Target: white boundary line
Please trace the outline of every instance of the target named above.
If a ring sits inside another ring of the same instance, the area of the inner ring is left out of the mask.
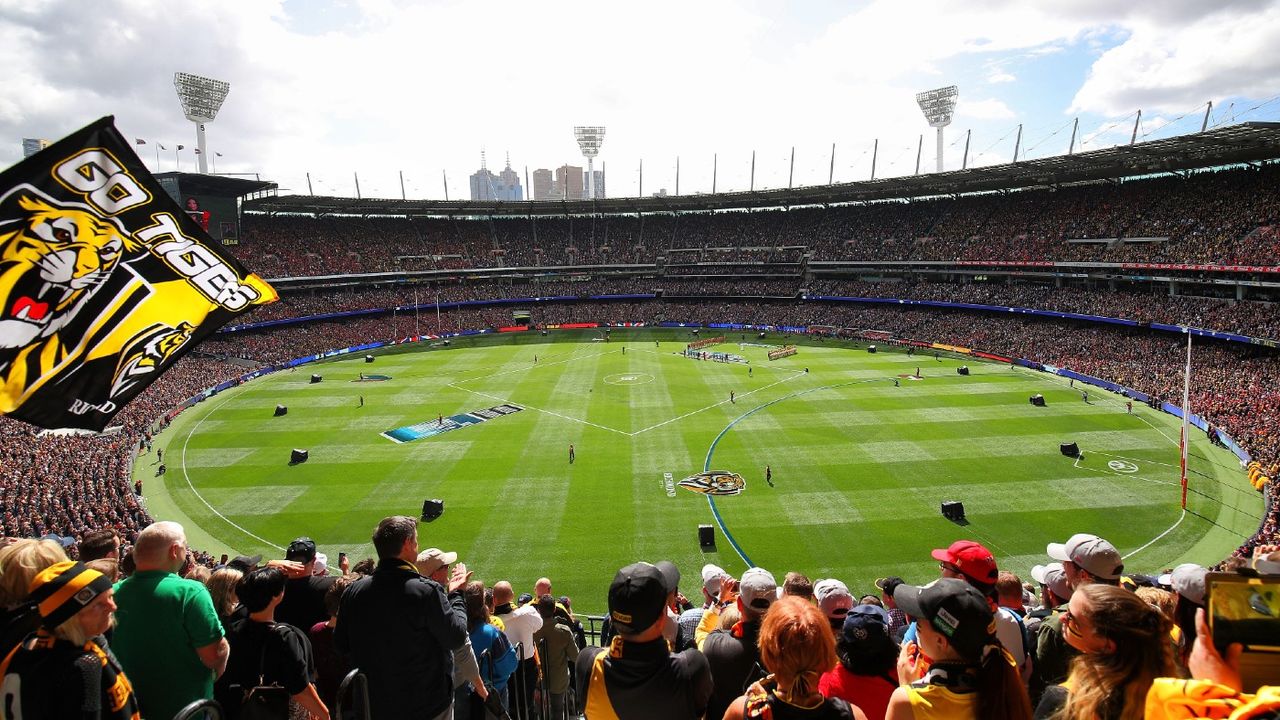
[[[281,550],[286,549],[251,532],[232,521],[215,508],[195,489],[186,466],[186,457],[189,440],[209,416],[240,393],[227,392],[228,396],[220,403],[209,410],[187,433],[183,444],[180,465],[183,474],[192,493],[215,515],[228,524],[252,538],[274,548]],[[249,387],[249,382],[240,386],[239,390],[243,391]]]
[[[703,412],[729,403],[728,399],[684,414],[661,422],[657,424],[627,434],[633,436],[659,428],[666,425]],[[798,371],[791,376],[754,390],[735,396],[736,397],[746,398],[756,393],[776,386],[794,379],[802,375],[802,372]]]
[[[1166,530],[1147,543],[1133,551],[1127,554],[1122,556],[1122,559],[1126,559],[1141,552],[1157,542],[1176,529],[1187,515],[1187,511],[1183,509],[1178,520]]]
[[[457,386],[451,382],[448,387],[477,395],[504,403],[511,404],[517,404],[524,408],[529,409],[566,420],[594,427],[600,429],[628,436],[633,434],[588,421],[532,406],[522,402],[518,403],[512,400],[487,393]]]

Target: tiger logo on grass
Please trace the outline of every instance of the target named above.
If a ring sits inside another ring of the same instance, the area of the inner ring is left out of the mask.
[[[65,206],[31,195],[21,195],[17,201],[20,218],[0,226],[0,382],[7,386],[27,387],[66,356],[67,346],[75,343],[59,338],[58,332],[71,322],[128,254],[142,247],[111,223],[81,207]]]
[[[745,488],[745,480],[740,474],[727,471],[705,471],[683,479],[676,484],[686,489],[701,494],[723,496],[740,494]]]

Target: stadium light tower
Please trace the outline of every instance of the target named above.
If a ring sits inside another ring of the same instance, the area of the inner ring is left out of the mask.
[[[589,199],[595,199],[593,160],[598,155],[605,133],[605,127],[595,127],[575,126],[574,133],[583,155],[587,160],[587,195]]]
[[[944,128],[951,123],[954,109],[958,95],[958,87],[953,85],[916,94],[916,99],[930,127],[937,127],[937,172],[943,172],[943,144]]]
[[[230,89],[229,83],[201,76],[180,72],[175,72],[174,77],[175,88],[187,119],[195,123],[197,128],[197,156],[199,173],[207,173],[207,156],[205,124],[214,120]]]

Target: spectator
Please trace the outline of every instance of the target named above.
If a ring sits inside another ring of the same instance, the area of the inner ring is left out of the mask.
[[[961,540],[955,542],[947,548],[932,550],[932,557],[940,562],[940,575],[945,578],[963,579],[986,597],[994,614],[996,634],[1002,645],[1016,661],[1020,677],[1025,681],[1031,676],[1031,656],[1026,644],[1021,617],[1009,610],[998,606],[996,602],[996,584],[999,572],[992,553],[985,547],[975,541]],[[913,628],[918,628],[918,623],[907,630],[904,640],[912,642],[917,640]]]
[[[618,633],[608,648],[589,647],[579,654],[576,665],[578,703],[587,720],[614,718],[621,720],[695,720],[704,716],[712,690],[712,680],[706,658],[694,648],[673,654],[662,637],[667,590],[662,573],[649,563],[635,563],[619,570],[610,586],[608,597],[609,615]]]
[[[455,697],[459,703],[455,709],[455,717],[492,719],[493,714],[488,712],[487,707],[492,706],[494,699],[504,711],[509,707],[508,681],[518,666],[519,658],[506,636],[492,621],[485,585],[481,582],[473,581],[468,583],[464,591],[467,614],[469,639],[473,648],[481,648],[478,656],[480,684],[473,689],[464,686],[455,686]]]
[[[1022,580],[1015,574],[1006,570],[1000,570],[996,584],[996,602],[1002,608],[1008,609],[1020,618],[1024,617],[1028,611],[1024,603]]]
[[[1195,621],[1197,611],[1205,608],[1206,584],[1207,568],[1194,564],[1180,564],[1171,571],[1168,581],[1176,594],[1173,618],[1174,626],[1174,636],[1179,648],[1178,659],[1181,668],[1186,669],[1196,636]],[[1167,578],[1160,577],[1162,585]]]
[[[1072,594],[1072,590],[1061,563],[1050,563],[1046,565],[1035,565],[1031,571],[1032,578],[1041,586],[1041,606],[1027,614],[1025,624],[1029,637],[1037,638],[1040,626],[1046,617],[1064,612]]]
[[[792,571],[785,576],[782,591],[782,596],[795,596],[813,602],[815,598],[816,587],[807,576],[800,572]],[[846,587],[844,592],[848,592]]]
[[[870,720],[883,720],[886,715],[889,699],[898,685],[896,666],[899,648],[889,635],[889,617],[887,612],[879,606],[863,604],[852,608],[846,616],[836,643],[837,665],[823,674],[818,688],[825,697],[838,697],[861,709]]]
[[[79,559],[83,562],[104,558],[114,558],[118,560],[121,540],[117,531],[113,527],[89,532],[83,536],[77,546]]]
[[[765,614],[777,598],[777,586],[772,574],[761,568],[750,568],[742,576],[736,603],[742,619],[730,630],[717,630],[707,635],[701,646],[714,682],[713,690],[707,709],[709,717],[722,717],[730,703],[754,682],[762,677],[758,639]]]
[[[458,690],[470,685],[483,700],[487,695],[469,636],[464,636],[463,644],[452,651],[453,673],[453,687],[457,698]],[[457,561],[457,554],[443,551],[437,548],[429,548],[419,553],[414,564],[421,575],[443,586],[448,584],[450,566]],[[455,698],[455,720],[466,713],[458,706]]]
[[[180,578],[176,573],[187,559],[186,537],[182,525],[165,521],[151,524],[139,534],[133,550],[137,571],[115,586],[115,601],[118,607],[113,641],[116,653],[135,689],[144,717],[170,718],[191,701],[213,698],[213,680],[222,675],[228,661],[229,647],[208,590],[201,583]]]
[[[413,717],[446,720],[451,717],[452,695],[452,651],[463,643],[466,632],[466,614],[460,590],[470,576],[462,562],[455,566],[446,589],[434,581],[420,576],[413,564],[418,554],[417,520],[406,516],[391,516],[379,522],[372,539],[379,561],[374,573],[352,584],[342,596],[334,638],[335,646],[366,674],[373,718]]]
[[[40,629],[0,662],[0,716],[15,718],[110,718],[126,720],[138,717],[138,705],[129,681],[102,636],[110,627],[115,607],[111,583],[106,577],[78,562],[62,561],[37,573],[30,586],[32,601],[40,612]]]
[[[522,720],[529,718],[533,707],[533,692],[537,679],[537,666],[533,635],[544,623],[535,607],[529,605],[515,606],[512,585],[506,581],[500,581],[494,585],[494,617],[501,621],[507,638],[520,656],[520,663],[509,692],[509,699],[513,717]]]
[[[688,649],[696,646],[696,630],[706,609],[717,605],[722,581],[728,574],[721,568],[713,564],[705,564],[701,572],[702,582],[701,590],[702,596],[702,604],[683,611],[677,619],[677,641],[675,647],[678,651]]]
[[[1175,677],[1163,677],[1155,679],[1147,696],[1144,717],[1148,720],[1179,720],[1192,717],[1266,718],[1273,715],[1280,695],[1280,688],[1274,685],[1265,685],[1257,689],[1257,693],[1245,693],[1241,673],[1241,658],[1243,646],[1235,642],[1227,647],[1225,655],[1218,652],[1202,609],[1197,614],[1196,623],[1197,633],[1190,659],[1191,680]]]
[[[893,594],[895,589],[904,582],[902,578],[894,576],[876,579],[875,584],[880,591],[883,604],[888,613],[889,619],[888,631],[891,638],[897,642],[901,639],[909,624],[903,612],[897,607]]]
[[[326,593],[324,601],[329,618],[326,622],[318,623],[309,629],[308,634],[315,662],[315,687],[322,702],[327,706],[332,707],[336,704],[341,683],[351,668],[344,657],[337,650],[334,644],[334,633],[342,595],[349,586],[359,579],[357,575],[348,574],[336,578]]]
[[[1016,670],[1016,662],[1001,645],[993,630],[994,614],[986,597],[964,580],[942,578],[922,587],[899,585],[894,592],[895,603],[908,615],[918,620],[918,642],[904,643],[898,661],[899,687],[892,693],[886,718],[890,720],[910,720],[933,717],[961,720],[1025,720],[1032,716],[1029,698]],[[930,661],[925,669],[924,657]]]
[[[771,675],[752,684],[743,695],[731,702],[724,716],[725,720],[739,720],[764,717],[819,718],[833,720],[866,720],[867,716],[842,698],[826,697],[819,691],[819,681],[825,670],[836,665],[835,642],[825,615],[802,597],[790,596],[781,599],[770,607],[765,617],[759,637],[760,658]]]
[[[292,541],[286,550],[285,560],[302,566],[289,572],[285,600],[277,610],[279,621],[307,631],[316,624],[325,622],[328,616],[324,608],[324,596],[336,578],[316,573],[318,556],[316,544],[310,537],[299,537]]]
[[[1063,617],[1063,636],[1079,653],[1072,661],[1068,682],[1047,688],[1036,710],[1036,718],[1060,720],[1142,720],[1147,693],[1155,678],[1175,674],[1176,665],[1169,635],[1171,624],[1160,612],[1124,588],[1089,583],[1076,590]]]
[[[47,540],[21,539],[0,549],[0,658],[6,655],[22,640],[40,627],[40,617],[37,609],[29,596],[30,585],[38,573],[58,563],[67,561],[66,554],[58,543]]]
[[[1082,533],[1073,535],[1066,543],[1049,543],[1045,552],[1052,558],[1062,563],[1067,582],[1075,593],[1088,584],[1101,584],[1118,586],[1123,572],[1123,562],[1115,546],[1098,536]],[[1066,641],[1061,622],[1062,614],[1047,616],[1040,626],[1030,690],[1033,701],[1038,702],[1041,693],[1049,686],[1059,684],[1067,678],[1070,662],[1078,651]]]
[[[252,572],[242,578],[236,588],[237,596],[248,611],[248,618],[235,624],[226,637],[232,649],[226,672],[215,683],[215,695],[230,720],[237,719],[249,691],[260,685],[279,685],[289,693],[291,704],[295,704],[315,718],[326,720],[330,717],[327,706],[322,702],[313,683],[315,668],[311,645],[304,631],[289,624],[275,622],[274,614],[286,594],[286,577],[283,569],[267,567]]]
[[[234,624],[248,617],[248,611],[238,600],[235,589],[239,582],[244,577],[244,573],[231,567],[225,567],[213,572],[205,583],[213,603],[216,614],[224,629],[224,634]]]
[[[545,720],[567,720],[568,705],[566,701],[569,688],[570,674],[569,669],[575,662],[579,651],[572,631],[567,624],[562,624],[556,614],[555,600],[550,594],[543,594],[537,600],[536,606],[544,624],[534,635],[535,647],[539,649],[539,662],[544,680],[545,699],[540,705],[546,712],[540,711]]]
[[[827,618],[834,632],[842,629],[847,613],[855,604],[854,600],[845,584],[839,580],[831,579],[822,579],[812,586],[813,596],[817,601],[818,606]]]

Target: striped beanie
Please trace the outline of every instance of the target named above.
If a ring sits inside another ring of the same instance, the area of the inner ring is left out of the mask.
[[[87,606],[99,595],[112,588],[112,583],[106,576],[80,562],[64,561],[53,565],[38,573],[31,582],[29,601],[37,607],[43,627],[53,629],[70,619]]]

